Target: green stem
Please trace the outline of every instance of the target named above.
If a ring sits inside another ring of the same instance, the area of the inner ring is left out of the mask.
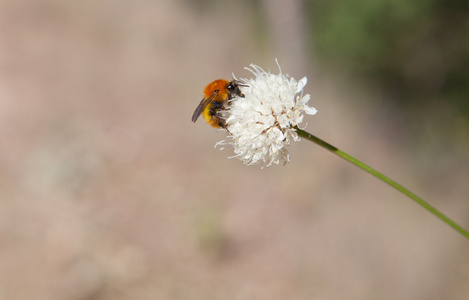
[[[464,236],[469,239],[469,232],[467,231],[448,217],[416,195],[396,182],[379,172],[367,165],[344,152],[324,141],[312,135],[307,132],[295,127],[296,130],[299,136],[317,144],[322,147],[332,152],[346,160],[376,177],[383,181],[404,194],[419,204],[431,213],[453,228]]]

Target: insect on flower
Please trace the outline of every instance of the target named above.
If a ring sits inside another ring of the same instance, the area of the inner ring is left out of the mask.
[[[192,122],[196,122],[199,116],[202,114],[206,122],[212,126],[218,128],[226,128],[226,115],[222,114],[227,111],[228,101],[236,97],[244,97],[244,94],[241,92],[240,87],[245,85],[236,80],[228,81],[223,79],[219,79],[212,82],[206,86],[203,92],[204,96],[197,108],[195,110],[192,117]]]
[[[212,127],[226,129],[227,139],[219,142],[214,146],[232,146],[235,156],[250,166],[258,164],[264,167],[288,163],[290,159],[287,149],[291,142],[300,140],[297,131],[298,126],[302,123],[304,114],[315,115],[318,111],[313,107],[308,106],[310,95],[302,93],[307,83],[308,78],[304,77],[298,81],[287,74],[282,73],[280,66],[277,61],[279,69],[279,74],[273,74],[264,70],[257,65],[251,64],[249,68],[244,68],[253,74],[254,78],[242,78],[229,81],[221,79],[216,80],[206,86],[203,92],[204,96],[199,105],[195,110],[191,119],[195,123],[201,114]]]
[[[308,78],[304,77],[298,81],[287,74],[283,74],[279,65],[279,74],[273,74],[264,70],[258,66],[251,64],[250,68],[245,68],[255,76],[251,79],[243,78],[239,80],[248,87],[242,89],[244,96],[242,100],[232,102],[227,109],[228,117],[225,123],[226,128],[229,133],[228,140],[222,141],[216,144],[221,146],[232,145],[236,157],[249,165],[259,164],[263,167],[288,163],[290,161],[287,149],[291,142],[300,140],[295,128],[303,121],[304,114],[313,115],[317,113],[316,109],[308,105],[310,94],[304,94],[303,90],[307,83]]]

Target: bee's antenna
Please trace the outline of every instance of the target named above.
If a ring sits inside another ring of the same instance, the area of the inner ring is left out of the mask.
[[[249,86],[243,83],[239,80],[236,79],[234,80],[238,86],[247,87]]]

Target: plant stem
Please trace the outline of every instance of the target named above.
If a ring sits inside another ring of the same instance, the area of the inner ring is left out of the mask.
[[[469,239],[469,232],[467,231],[448,217],[419,197],[413,193],[396,182],[362,162],[335,147],[328,143],[307,132],[295,127],[296,130],[299,136],[317,144],[322,147],[332,152],[374,176],[383,181],[404,194],[419,204],[431,213],[437,217],[457,231]]]

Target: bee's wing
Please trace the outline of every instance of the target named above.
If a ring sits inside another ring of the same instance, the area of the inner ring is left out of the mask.
[[[196,122],[196,121],[206,107],[213,99],[218,93],[218,90],[216,90],[210,97],[206,98],[203,98],[198,106],[195,110],[192,117],[192,122]]]

